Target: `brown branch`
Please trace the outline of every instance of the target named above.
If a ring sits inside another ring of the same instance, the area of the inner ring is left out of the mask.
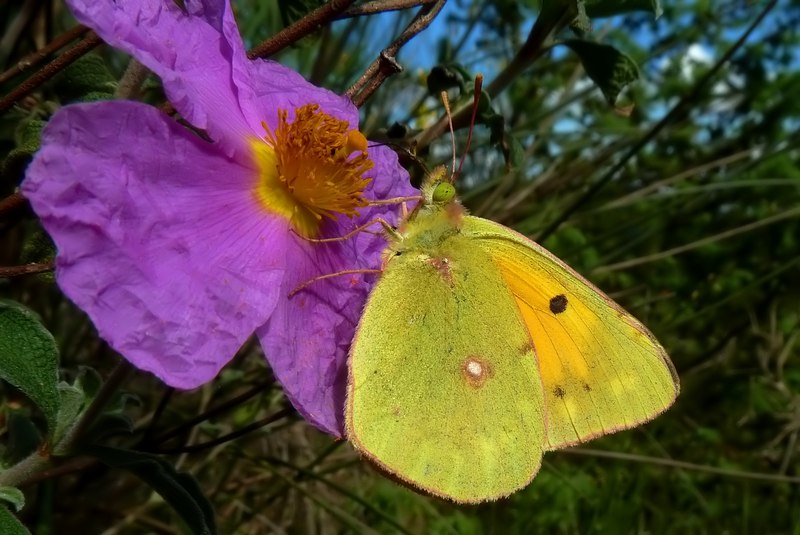
[[[365,72],[345,93],[354,103],[359,108],[385,81],[390,76],[400,72],[402,68],[395,58],[399,49],[412,38],[429,26],[445,5],[446,0],[437,0],[432,3],[425,4],[401,34],[386,48],[382,51],[377,59],[369,66]]]
[[[59,56],[39,71],[30,77],[0,100],[0,114],[6,112],[18,101],[29,94],[85,54],[103,42],[95,33],[91,32],[83,40]]]
[[[355,84],[345,92],[345,95],[350,97],[356,107],[361,107],[372,94],[392,75],[402,72],[403,68],[392,55],[387,54],[386,50],[382,50],[378,57],[368,68]]]
[[[4,267],[0,267],[0,279],[10,278],[20,276],[51,271],[54,269],[54,262],[47,262],[45,263],[34,263],[17,266]]]
[[[284,48],[319,29],[322,25],[340,15],[353,4],[356,0],[331,0],[305,16],[300,20],[279,32],[250,50],[247,55],[250,59],[270,57]]]
[[[49,479],[57,478],[63,476],[83,471],[98,464],[99,460],[92,458],[78,457],[55,467],[43,470],[32,475],[26,482],[28,486]]]
[[[42,48],[29,54],[18,61],[15,65],[8,69],[0,75],[0,84],[4,83],[16,76],[25,72],[39,65],[50,56],[71,42],[77,39],[90,31],[87,26],[79,25],[61,34]]]
[[[368,15],[372,15],[385,12],[404,10],[422,5],[433,4],[437,0],[374,0],[357,6],[353,6],[334,18],[334,20],[338,20]]]

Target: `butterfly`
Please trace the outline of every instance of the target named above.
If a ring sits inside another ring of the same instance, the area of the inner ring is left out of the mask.
[[[543,247],[501,224],[466,214],[443,167],[429,174],[422,188],[422,201],[390,235],[379,279],[368,298],[349,353],[345,420],[346,436],[358,451],[385,472],[419,490],[460,503],[473,503],[502,498],[529,484],[539,471],[544,453],[644,423],[666,410],[679,394],[678,376],[663,347],[639,321]]]

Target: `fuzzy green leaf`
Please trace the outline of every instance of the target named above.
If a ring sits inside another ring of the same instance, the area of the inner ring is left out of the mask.
[[[106,100],[112,98],[117,85],[116,80],[109,70],[101,56],[94,54],[87,54],[79,59],[54,78],[52,83],[55,90],[59,95],[63,102],[80,101],[84,100],[86,96],[91,95],[89,101],[102,100],[97,93],[104,95]]]
[[[0,532],[4,535],[31,535],[29,530],[4,506],[0,504]]]
[[[81,414],[88,403],[87,399],[77,380],[75,385],[70,385],[65,382],[59,383],[58,387],[61,403],[61,409],[58,414],[56,425],[52,434],[53,452],[54,455],[65,455],[70,452],[62,446],[60,444],[64,438],[77,423]]]
[[[5,486],[0,488],[0,500],[7,502],[14,506],[15,511],[19,512],[25,506],[25,498],[23,493],[18,488]]]
[[[15,302],[3,300],[0,304],[0,378],[15,386],[33,401],[43,411],[48,423],[48,429],[53,432],[60,405],[60,401],[57,388],[58,378],[58,350],[54,338],[41,324],[33,312]]]

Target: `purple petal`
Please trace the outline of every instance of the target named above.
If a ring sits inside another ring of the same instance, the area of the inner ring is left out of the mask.
[[[245,116],[239,106],[238,88],[234,77],[249,75],[243,65],[248,62],[228,0],[185,0],[186,12],[182,11],[173,0],[139,0],[135,1],[91,0],[67,0],[72,12],[79,21],[95,30],[104,41],[129,53],[162,78],[164,87],[169,99],[182,116],[195,126],[207,131],[212,138],[223,143],[230,150],[247,150],[241,143],[249,136],[263,133],[260,122],[264,118]]]
[[[268,323],[257,332],[270,364],[286,395],[301,414],[320,429],[336,436],[342,436],[347,370],[346,363],[348,350],[369,291],[377,278],[373,275],[344,275],[315,282],[290,298],[289,293],[303,283],[320,275],[361,268],[380,268],[380,256],[387,243],[383,237],[367,233],[361,233],[351,239],[330,244],[313,244],[296,237],[288,271],[281,287],[281,299]],[[399,166],[395,153],[386,147],[374,147],[369,150],[376,167],[371,171],[375,178],[366,192],[368,198],[384,198],[419,194],[409,184],[407,173]],[[351,220],[344,218],[326,229],[326,236],[341,236],[357,226],[380,216],[391,222],[397,220],[398,206],[379,206],[365,209],[358,218]]]
[[[151,371],[173,387],[194,388],[213,378],[275,307],[284,271],[288,230],[285,221],[267,216],[252,195],[257,172],[222,155],[217,146],[202,141],[150,106],[119,101],[65,107],[53,117],[43,134],[42,147],[30,165],[22,189],[58,247],[57,280],[63,291],[90,316],[102,337],[136,366]]]
[[[302,106],[315,103],[320,105],[322,111],[338,119],[348,121],[350,129],[357,129],[359,122],[358,110],[349,98],[337,94],[327,89],[314,86],[298,73],[273,61],[256,59],[234,67],[239,74],[237,78],[240,104],[246,116],[255,117],[266,122],[274,129],[277,125],[277,113],[272,110],[285,109],[290,111],[290,123],[293,117],[293,111]]]

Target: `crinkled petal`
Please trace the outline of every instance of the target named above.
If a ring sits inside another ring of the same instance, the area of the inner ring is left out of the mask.
[[[256,59],[242,64],[234,65],[234,73],[239,89],[239,102],[247,117],[254,117],[264,121],[274,129],[277,125],[277,109],[285,109],[290,111],[291,122],[294,110],[307,104],[318,104],[324,112],[338,119],[348,122],[351,129],[358,129],[359,114],[357,109],[349,98],[309,83],[302,75],[273,61]]]
[[[347,372],[347,355],[368,293],[377,278],[373,275],[347,275],[316,281],[293,296],[287,297],[295,288],[317,276],[352,269],[380,267],[380,256],[387,243],[382,236],[361,232],[353,239],[327,244],[313,244],[296,237],[288,271],[282,285],[279,303],[268,323],[257,331],[269,361],[288,398],[303,416],[322,430],[336,436],[342,436]],[[408,174],[398,165],[396,154],[386,147],[374,147],[369,150],[376,167],[372,171],[374,178],[366,193],[368,198],[384,198],[419,194],[409,185]],[[359,217],[352,220],[345,218],[326,227],[326,236],[341,236],[357,226],[380,216],[391,222],[396,222],[399,206],[378,206],[365,209]]]
[[[204,142],[149,105],[121,101],[69,106],[58,112],[43,132],[42,147],[29,167],[22,189],[58,248],[56,279],[64,292],[91,317],[101,336],[136,366],[152,372],[167,383],[180,388],[194,388],[212,379],[256,328],[265,322],[275,307],[284,271],[288,233],[285,221],[263,214],[253,194],[256,172],[220,153],[217,146]]]
[[[168,97],[180,114],[196,127],[206,130],[213,139],[222,143],[229,150],[246,152],[247,147],[241,143],[253,134],[262,134],[258,117],[245,117],[239,106],[238,88],[234,80],[234,70],[241,72],[248,61],[228,0],[185,0],[185,12],[172,0],[139,0],[135,1],[91,0],[66,0],[78,21],[95,30],[104,41],[131,54],[161,78]]]
[[[325,112],[349,123],[351,128],[358,128],[358,111],[348,98],[309,83],[297,72],[269,60],[249,60],[246,55],[231,8],[227,0],[185,0],[186,11],[181,10],[173,1],[157,0],[141,0],[134,2],[114,2],[110,0],[67,0],[77,19],[94,29],[106,42],[131,54],[161,77],[168,97],[178,111],[192,124],[207,131],[213,138],[232,150],[248,151],[240,142],[252,135],[263,135],[262,121],[276,128],[279,108],[289,110],[291,121],[295,109],[307,104],[318,103]]]

